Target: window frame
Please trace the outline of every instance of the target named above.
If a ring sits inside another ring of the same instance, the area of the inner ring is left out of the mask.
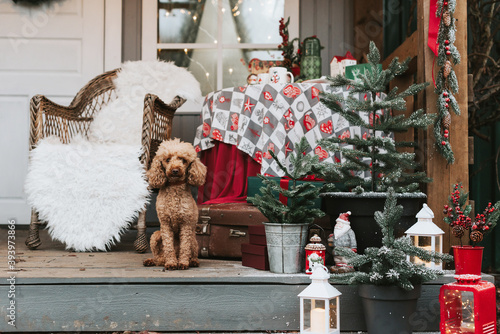
[[[216,72],[217,79],[216,84],[216,90],[223,89],[223,51],[226,49],[256,49],[254,50],[277,49],[276,43],[237,43],[228,44],[220,42],[211,44],[212,43],[158,43],[158,35],[157,30],[158,22],[157,11],[158,9],[157,0],[142,0],[142,32],[141,55],[142,60],[157,60],[157,51],[160,49],[206,49],[217,50],[218,54]],[[285,17],[290,17],[290,21],[298,23],[289,26],[289,30],[290,40],[299,36],[300,4],[299,0],[285,0]],[[195,112],[199,113],[202,107],[201,102],[196,103],[192,101],[188,101],[178,110],[181,112]],[[222,41],[222,21],[223,13],[220,9],[222,8],[222,1],[218,1],[219,10],[218,13],[218,32],[217,41]]]

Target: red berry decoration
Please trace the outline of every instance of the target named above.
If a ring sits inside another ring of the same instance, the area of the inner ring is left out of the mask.
[[[450,48],[451,47],[447,46],[446,45],[445,50],[450,50]]]
[[[445,106],[447,109],[449,106],[449,104],[446,103]]]
[[[446,138],[450,137],[448,136],[450,135],[445,133],[444,136]]]
[[[445,143],[447,142],[443,141],[440,143],[444,146],[447,144]]]
[[[449,132],[446,128],[444,131],[445,134],[448,134]]]
[[[451,52],[450,51],[446,51],[446,55],[451,55]]]
[[[445,44],[447,45],[451,42],[449,40],[445,40]]]
[[[444,6],[448,6],[448,2],[444,2]]]
[[[448,95],[448,93],[447,92],[443,92],[442,96],[443,95],[445,97],[449,96]]]

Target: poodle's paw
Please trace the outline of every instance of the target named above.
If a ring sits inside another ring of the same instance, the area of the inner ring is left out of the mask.
[[[165,263],[165,270],[177,270],[179,266],[177,265],[179,264],[172,262],[168,262],[170,263]]]
[[[189,263],[189,266],[192,267],[199,267],[199,260],[197,259],[191,259]]]
[[[189,268],[189,265],[190,263],[186,261],[180,261],[178,267],[179,270],[185,270]]]
[[[146,259],[143,261],[143,265],[147,267],[154,266],[156,266],[156,263],[154,259],[150,258],[151,259]]]

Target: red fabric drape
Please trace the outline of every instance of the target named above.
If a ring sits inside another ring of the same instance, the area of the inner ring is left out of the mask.
[[[429,26],[428,37],[428,45],[436,57],[438,54],[438,47],[439,45],[437,40],[439,29],[440,22],[441,18],[436,16],[437,6],[437,0],[430,0]]]
[[[200,159],[207,167],[207,176],[205,185],[200,187],[198,191],[198,204],[232,203],[239,202],[246,202],[247,192],[247,177],[251,176],[255,176],[260,173],[261,165],[250,157],[249,155],[239,150],[236,146],[216,141],[214,141],[215,147],[201,152]]]

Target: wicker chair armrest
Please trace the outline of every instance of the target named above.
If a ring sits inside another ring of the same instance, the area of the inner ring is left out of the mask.
[[[76,108],[62,106],[50,100],[43,95],[34,95],[30,101],[30,149],[33,149],[38,141],[48,135],[57,135],[63,142],[67,143],[75,132],[74,125],[75,122],[91,123],[92,117],[81,117],[81,111]]]
[[[156,152],[156,148],[152,148],[152,141],[159,142],[169,139],[171,135],[173,117],[176,111],[187,100],[177,95],[168,105],[156,95],[152,94],[146,94],[144,102],[144,110],[142,136],[142,144],[143,152],[141,156],[141,162],[148,168]]]

